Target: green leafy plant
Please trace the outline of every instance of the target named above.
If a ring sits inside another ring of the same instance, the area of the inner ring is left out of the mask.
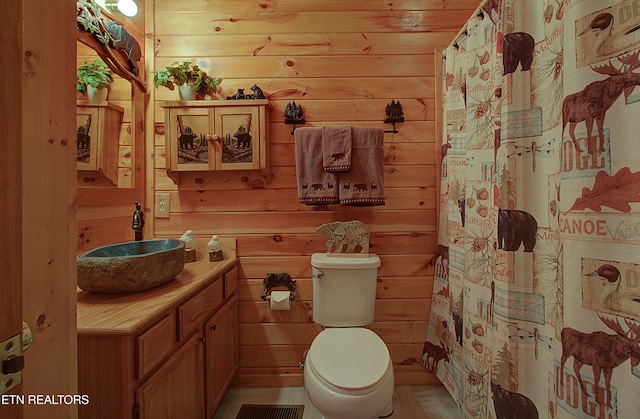
[[[196,64],[186,61],[181,63],[177,61],[166,67],[166,70],[153,70],[155,87],[165,87],[170,90],[174,90],[175,86],[189,85],[191,89],[202,96],[209,94],[215,93],[217,86],[223,81],[219,78],[213,78],[207,74]]]
[[[98,59],[90,62],[84,62],[77,70],[77,76],[76,81],[77,89],[84,94],[86,94],[88,84],[89,85],[97,89],[103,89],[108,87],[113,80],[110,69],[104,61]]]
[[[78,28],[88,33],[93,34],[103,45],[109,45],[110,41],[110,37],[108,32],[104,26],[105,25],[104,20],[101,16],[100,7],[96,4],[95,0],[77,0],[77,24]]]
[[[217,87],[222,83],[222,79],[218,78],[214,78],[210,76],[205,73],[203,73],[200,89],[196,92],[200,95],[204,97],[208,95],[214,96],[217,90]]]

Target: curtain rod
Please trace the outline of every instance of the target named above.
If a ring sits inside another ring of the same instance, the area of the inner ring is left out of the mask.
[[[448,47],[456,45],[463,37],[467,35],[467,33],[466,22],[462,28],[461,28],[453,39],[447,47],[448,50]],[[484,13],[482,9],[486,4],[495,0],[483,0],[479,3],[478,8],[478,13],[475,15],[484,15]],[[446,49],[441,53],[445,54]]]

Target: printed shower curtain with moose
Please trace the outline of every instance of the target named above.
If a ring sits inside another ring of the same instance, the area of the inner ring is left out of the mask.
[[[490,0],[483,2],[443,57],[443,119],[439,232],[430,320],[421,363],[437,375],[458,403],[464,418],[583,418],[632,419],[640,416],[640,135],[640,0]]]

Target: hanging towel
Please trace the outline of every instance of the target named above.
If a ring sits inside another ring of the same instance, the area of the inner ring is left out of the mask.
[[[352,130],[350,126],[324,126],[322,129],[322,144],[323,166],[324,170],[331,172],[342,172],[350,170],[351,166],[352,152]]]
[[[296,168],[299,202],[309,205],[313,205],[334,204],[339,203],[338,182],[337,174],[325,171],[323,168],[322,147],[322,128],[318,127],[300,127],[295,130],[295,146]]]
[[[341,173],[339,187],[340,203],[344,205],[385,205],[384,184],[384,152],[383,143],[384,132],[381,128],[353,127],[352,150],[352,166],[350,171]]]

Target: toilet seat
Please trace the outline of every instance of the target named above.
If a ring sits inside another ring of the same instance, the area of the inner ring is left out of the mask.
[[[307,360],[319,378],[334,387],[349,392],[356,392],[376,386],[384,377],[391,365],[389,352],[385,344],[379,336],[369,329],[357,327],[350,328],[329,328],[322,331],[313,341],[307,356]]]

